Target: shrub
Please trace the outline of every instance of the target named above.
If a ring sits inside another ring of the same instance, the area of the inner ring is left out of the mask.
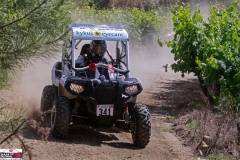
[[[43,54],[45,52],[37,52],[41,48],[45,47],[55,42],[65,31],[67,24],[70,22],[68,8],[71,3],[67,1],[67,3],[62,0],[40,1],[36,0],[28,1],[25,0],[21,1],[9,1],[3,2],[0,6],[0,15],[1,13],[0,22],[0,82],[0,87],[4,85],[3,81],[7,81],[8,71],[11,70],[17,66],[23,62],[21,61],[31,57],[31,56]]]
[[[175,36],[173,40],[169,42],[169,46],[173,49],[170,51],[174,54],[175,62],[171,67],[177,72],[188,73],[193,72],[198,78],[201,86],[205,94],[208,98],[211,104],[219,104],[223,101],[229,105],[228,107],[237,111],[240,109],[240,15],[239,11],[240,1],[236,1],[225,9],[221,9],[214,7],[212,8],[208,20],[204,20],[199,10],[195,11],[192,15],[190,8],[187,6],[180,6],[175,10],[173,12],[173,20]]]
[[[104,9],[98,10],[94,8],[90,7],[84,7],[86,8],[81,8],[74,14],[73,19],[76,20],[83,22],[94,23],[108,24],[117,25],[122,25],[126,27],[129,33],[131,38],[135,41],[140,42],[142,41],[144,36],[149,32],[158,32],[160,29],[161,23],[163,18],[160,15],[159,17],[158,13],[154,11],[156,10],[146,11],[136,8],[122,9],[115,9],[117,8],[109,9]]]

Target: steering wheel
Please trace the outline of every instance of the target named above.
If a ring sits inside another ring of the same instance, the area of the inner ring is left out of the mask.
[[[107,64],[100,63],[94,64],[96,63],[92,63],[87,66],[79,68],[74,68],[74,70],[79,71],[85,71],[89,69],[92,70],[96,70],[97,67],[102,67],[108,69],[109,69],[110,66]],[[123,74],[126,74],[130,71],[128,70],[117,68],[113,66],[111,66],[111,70],[112,69],[116,72]]]

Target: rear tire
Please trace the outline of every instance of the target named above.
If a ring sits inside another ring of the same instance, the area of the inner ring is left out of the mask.
[[[51,132],[53,136],[53,137],[58,138],[62,138],[60,139],[66,138],[68,137],[69,131],[69,124],[71,119],[70,106],[69,101],[66,97],[60,96],[56,98],[56,101],[55,105],[52,110],[51,115]]]
[[[136,147],[141,148],[145,148],[145,146],[149,143],[151,134],[151,116],[149,111],[147,107],[148,106],[146,106],[142,104],[136,104],[133,109],[133,115],[131,116],[133,121],[133,125],[131,126],[131,130],[133,142]]]

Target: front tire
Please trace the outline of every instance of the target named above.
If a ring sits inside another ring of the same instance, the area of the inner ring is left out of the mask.
[[[43,124],[44,127],[50,127],[50,121],[51,111],[54,105],[54,103],[56,87],[52,85],[49,85],[45,86],[42,92],[41,101],[40,110],[42,113],[44,119]]]
[[[136,104],[133,109],[132,118],[133,124],[131,128],[132,137],[134,145],[139,148],[145,148],[148,143],[149,143],[151,134],[151,116],[149,111],[147,107],[148,106],[146,106],[142,104]]]
[[[56,98],[56,102],[54,107],[52,108],[51,117],[51,132],[53,136],[53,137],[58,138],[62,138],[60,139],[66,138],[68,137],[69,129],[69,124],[71,119],[70,108],[69,100],[66,97],[60,96]]]
[[[42,92],[41,101],[40,109],[43,113],[46,112],[52,108],[54,104],[55,92],[55,87],[52,85],[49,85],[45,86]]]

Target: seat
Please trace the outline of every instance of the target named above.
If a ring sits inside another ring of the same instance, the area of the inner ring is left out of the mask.
[[[90,53],[90,44],[84,44],[82,47],[80,54],[80,55],[84,56],[86,54]]]

